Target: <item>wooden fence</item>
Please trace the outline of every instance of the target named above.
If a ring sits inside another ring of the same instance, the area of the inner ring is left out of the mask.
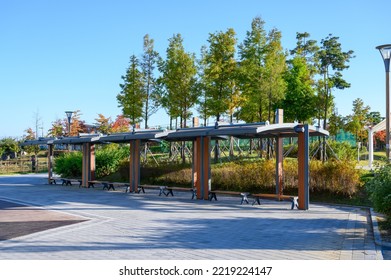
[[[18,159],[4,160],[0,160],[0,174],[24,173],[29,173],[33,172],[34,173],[47,171],[47,158],[38,158],[35,163],[35,169],[33,166],[33,162],[32,164],[31,158],[20,158]]]

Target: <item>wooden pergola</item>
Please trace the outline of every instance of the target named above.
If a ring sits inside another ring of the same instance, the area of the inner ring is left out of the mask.
[[[33,141],[27,141],[21,145],[48,145],[48,180],[51,181],[52,175],[53,148],[55,144],[69,144],[82,145],[83,159],[82,186],[87,187],[88,181],[95,180],[95,144],[114,143],[130,143],[130,175],[129,182],[131,191],[136,191],[140,182],[140,148],[142,142],[162,140],[171,141],[193,141],[192,176],[193,187],[197,189],[197,198],[207,200],[211,186],[211,157],[211,139],[223,139],[229,136],[240,138],[252,139],[271,138],[276,140],[276,194],[282,194],[283,163],[282,138],[293,137],[298,137],[298,185],[299,209],[305,210],[309,209],[309,136],[328,136],[328,132],[319,127],[315,127],[307,124],[287,123],[268,124],[264,123],[219,125],[217,122],[215,126],[186,128],[173,131],[153,130],[136,130],[132,132],[115,134],[102,136],[98,135],[81,135],[77,137],[66,137],[59,139],[45,139]]]

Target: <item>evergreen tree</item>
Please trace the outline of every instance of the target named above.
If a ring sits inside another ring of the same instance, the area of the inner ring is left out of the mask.
[[[270,122],[274,122],[274,119],[272,119],[273,113],[277,106],[276,106],[284,97],[286,89],[286,83],[284,79],[284,75],[287,69],[286,64],[286,55],[282,48],[281,41],[281,32],[276,29],[272,29],[268,34],[268,38],[267,47],[265,55],[265,63],[263,79],[262,78],[263,87],[267,95],[268,111],[268,119]]]
[[[205,50],[201,62],[203,70],[202,77],[202,85],[205,91],[205,98],[206,112],[212,116],[216,116],[216,121],[219,122],[224,114],[229,113],[232,121],[233,112],[238,105],[236,96],[240,94],[237,88],[237,84],[236,80],[237,74],[237,63],[235,59],[235,48],[236,44],[235,31],[231,28],[224,32],[218,32],[209,35],[208,41],[209,45]],[[219,145],[217,139],[215,142],[215,150],[214,161],[217,162],[219,157]]]
[[[354,51],[350,50],[346,52],[342,51],[341,45],[338,41],[339,37],[334,37],[331,34],[321,41],[321,47],[317,54],[318,62],[319,72],[323,77],[323,82],[324,90],[321,92],[324,94],[323,99],[323,128],[326,129],[326,122],[328,117],[328,113],[330,109],[330,101],[332,98],[332,88],[342,89],[340,90],[350,87],[350,84],[343,79],[341,71],[342,71],[350,67],[347,64],[353,56],[353,52]]]
[[[124,116],[129,118],[132,124],[135,125],[141,122],[143,114],[143,103],[145,100],[145,89],[143,81],[143,75],[139,68],[139,64],[138,60],[134,54],[130,58],[130,65],[127,70],[126,75],[121,77],[123,80],[123,84],[120,84],[121,92],[117,96],[118,106],[122,107],[122,111]]]
[[[230,99],[235,83],[234,82],[237,70],[237,63],[235,59],[235,46],[236,44],[235,31],[231,28],[224,32],[218,32],[209,35],[208,41],[209,45],[203,54],[201,62],[203,66],[202,81],[205,92],[206,103],[208,114],[216,117],[216,121],[220,121],[222,116],[228,112]]]
[[[267,41],[266,32],[264,29],[265,22],[259,17],[253,19],[251,26],[251,31],[247,31],[246,37],[242,44],[239,45],[239,56],[240,60],[239,75],[240,85],[242,92],[244,101],[241,107],[240,118],[247,122],[264,121],[266,118],[266,105],[267,95],[263,87],[262,79],[264,75],[265,55],[267,47]]]
[[[315,105],[316,100],[315,91],[312,85],[313,84],[305,58],[296,55],[290,62],[290,66],[285,76],[287,87],[285,97],[282,103],[282,108],[284,108],[284,118],[287,122],[291,121],[307,122],[316,115],[316,109]]]
[[[195,104],[198,97],[198,93],[196,90],[196,76],[197,70],[195,64],[195,55],[190,53],[185,52],[183,45],[183,40],[180,34],[175,34],[169,41],[169,45],[167,49],[167,59],[159,64],[159,69],[162,74],[160,81],[164,86],[165,92],[163,95],[163,105],[167,110],[171,118],[179,117],[181,127],[187,127],[187,121],[192,115],[191,109]]]
[[[154,75],[154,71],[158,62],[159,58],[158,52],[154,50],[154,40],[149,38],[148,33],[144,37],[143,52],[141,64],[141,70],[143,79],[144,91],[145,95],[143,99],[143,115],[145,128],[148,128],[148,121],[151,115],[153,115],[159,108],[160,103],[160,99],[159,92],[157,88],[157,83],[156,79]]]

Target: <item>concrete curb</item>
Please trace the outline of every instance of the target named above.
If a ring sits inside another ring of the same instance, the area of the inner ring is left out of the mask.
[[[370,212],[372,223],[373,230],[374,234],[375,243],[380,246],[389,247],[391,248],[391,242],[386,242],[382,241],[381,235],[379,229],[377,219],[377,213],[372,209],[374,208],[370,208]]]

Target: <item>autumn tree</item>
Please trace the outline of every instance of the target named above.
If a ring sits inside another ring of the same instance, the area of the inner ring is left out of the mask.
[[[80,134],[78,133],[83,133],[87,132],[86,129],[85,125],[85,121],[82,121],[80,118],[82,114],[81,114],[80,110],[75,110],[72,115],[70,128],[70,132],[69,136],[77,136]]]
[[[95,119],[96,123],[95,123],[98,132],[104,134],[108,134],[112,133],[112,124],[111,117],[106,118],[103,114],[98,114],[98,118]]]
[[[112,127],[111,129],[113,133],[129,132],[130,130],[130,120],[124,116],[122,115],[118,115],[115,121],[113,122]]]
[[[49,130],[48,135],[52,137],[60,137],[65,135],[65,133],[67,125],[67,120],[56,119],[56,120],[52,122],[52,125],[50,129]]]
[[[32,145],[30,146],[24,146],[23,149],[25,151],[29,154],[33,154],[37,155],[40,149],[38,145]],[[36,138],[36,134],[33,130],[32,128],[29,128],[24,131],[28,134],[24,136],[24,140],[35,140]]]

